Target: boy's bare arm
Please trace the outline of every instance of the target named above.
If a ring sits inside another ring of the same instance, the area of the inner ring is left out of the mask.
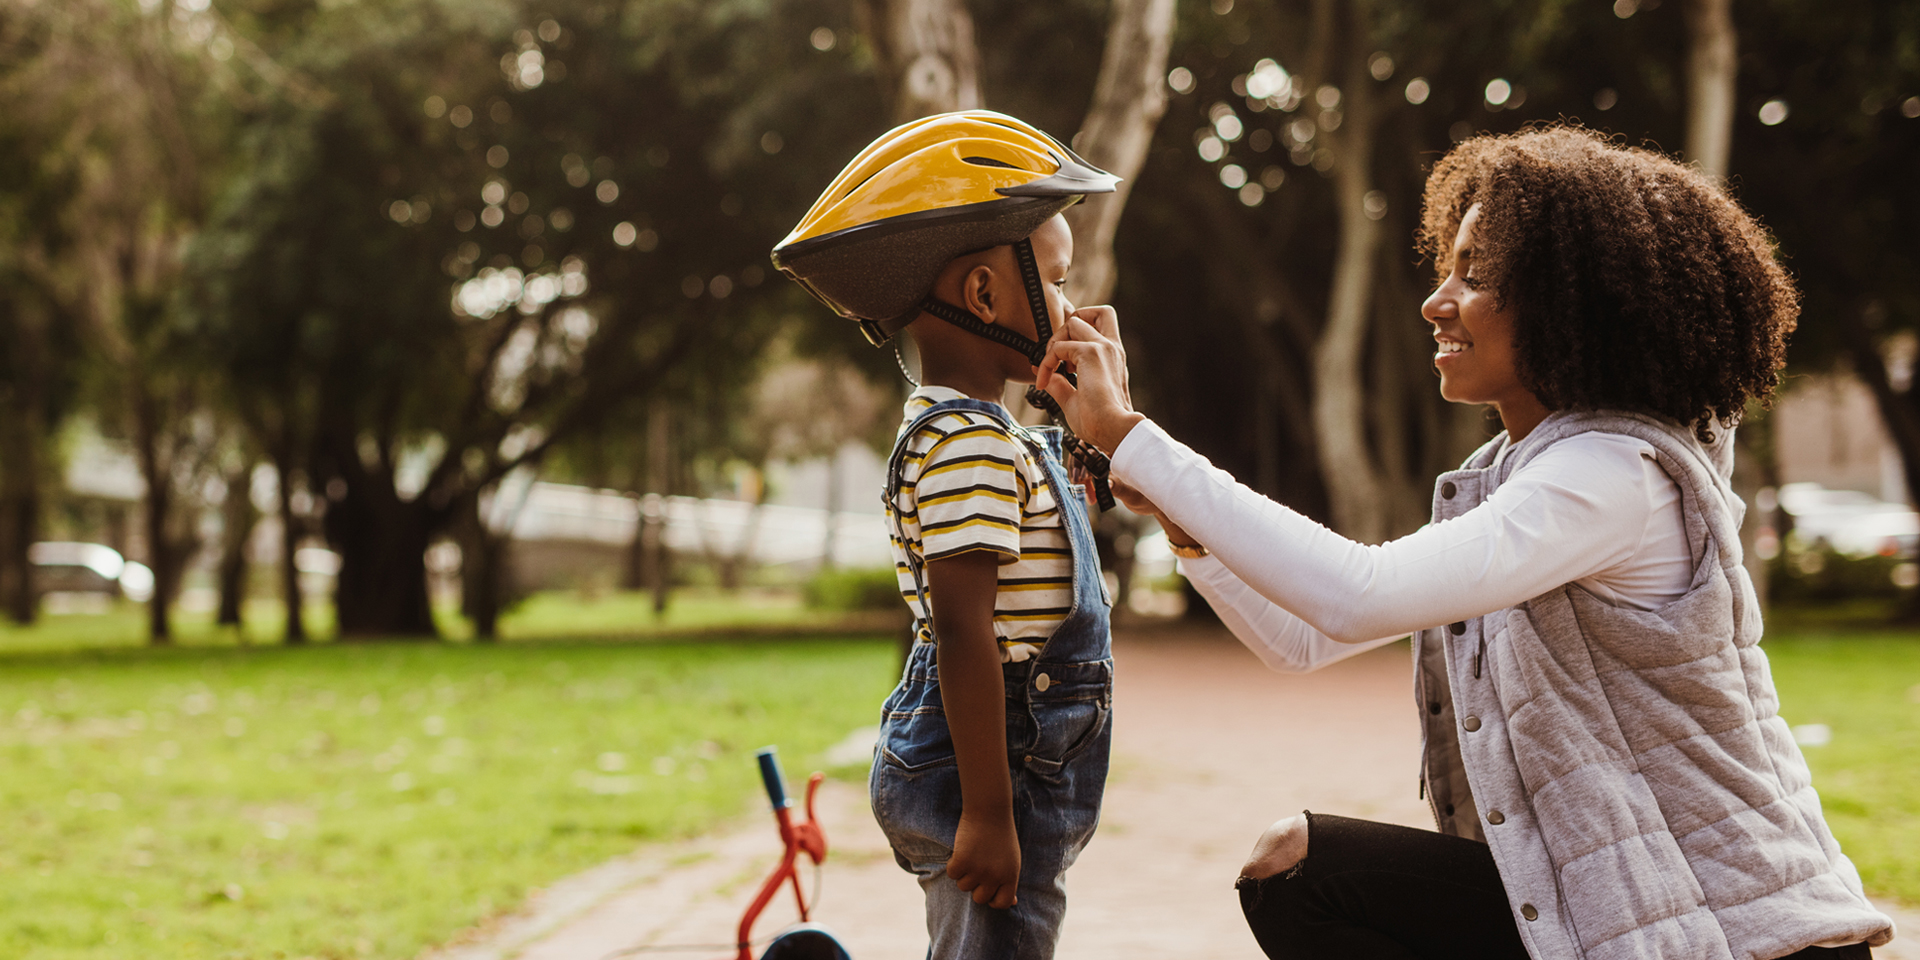
[[[954,744],[961,783],[962,814],[947,871],[962,891],[971,891],[975,902],[1002,909],[1015,903],[1022,858],[1014,825],[1005,726],[1005,693],[999,645],[993,623],[999,571],[997,554],[974,550],[927,564],[942,696]]]

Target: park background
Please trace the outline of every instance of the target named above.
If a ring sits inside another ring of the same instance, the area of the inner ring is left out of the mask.
[[[878,471],[905,389],[899,363],[772,271],[766,256],[850,155],[896,121],[979,105],[1030,119],[1127,183],[1076,208],[1072,300],[1114,303],[1124,319],[1138,406],[1247,483],[1363,541],[1402,535],[1425,521],[1431,479],[1491,434],[1486,412],[1439,401],[1418,305],[1432,281],[1412,245],[1424,172],[1455,141],[1564,118],[1688,159],[1718,177],[1772,232],[1806,299],[1779,403],[1738,432],[1750,563],[1770,597],[1768,650],[1835,827],[1877,897],[1920,904],[1920,518],[1920,392],[1913,389],[1920,293],[1920,4],[1906,0],[1057,0],[0,0],[0,823],[0,956],[411,957],[514,913],[533,890],[634,848],[701,835],[751,807],[751,750],[765,743],[857,783],[864,763],[832,748],[871,719],[897,668],[902,625],[878,509]],[[1101,519],[1102,552],[1129,631],[1204,619],[1150,524],[1120,512]]]

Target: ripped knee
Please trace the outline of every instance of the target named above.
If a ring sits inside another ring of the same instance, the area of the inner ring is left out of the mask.
[[[1303,814],[1276,821],[1258,838],[1248,859],[1241,869],[1241,879],[1259,880],[1284,874],[1297,868],[1307,858],[1309,838],[1309,823],[1307,815]]]

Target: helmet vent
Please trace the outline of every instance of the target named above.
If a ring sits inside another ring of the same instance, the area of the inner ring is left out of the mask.
[[[964,162],[976,165],[1013,169],[1021,169],[1013,164],[993,158],[978,156],[962,157]]]

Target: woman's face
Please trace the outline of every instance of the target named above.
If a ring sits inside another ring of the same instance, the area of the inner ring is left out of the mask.
[[[1482,208],[1475,203],[1461,220],[1454,243],[1449,274],[1422,306],[1422,316],[1431,324],[1437,346],[1433,364],[1441,378],[1441,396],[1452,402],[1493,404],[1503,407],[1539,406],[1539,401],[1520,383],[1513,345],[1514,318],[1511,312],[1496,306],[1494,293],[1477,278],[1474,266],[1474,232]]]

